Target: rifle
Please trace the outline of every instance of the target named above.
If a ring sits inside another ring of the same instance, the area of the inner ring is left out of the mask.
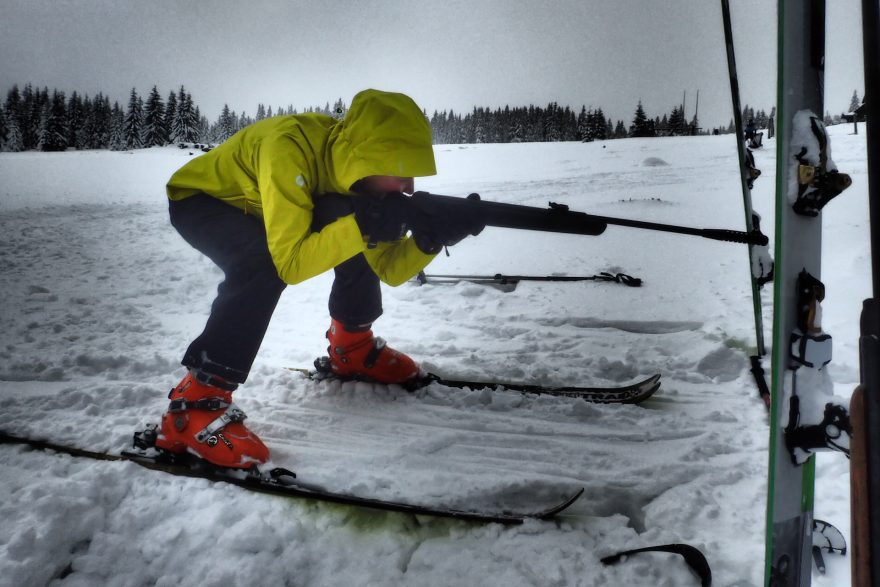
[[[487,226],[596,236],[602,234],[609,224],[644,229],[691,235],[722,241],[758,245],[768,245],[768,238],[758,231],[746,232],[724,229],[695,228],[650,222],[599,216],[570,210],[567,205],[550,202],[548,208],[542,208],[481,200],[477,194],[462,198],[416,191],[410,198],[413,211],[408,226],[416,230],[421,223],[428,223],[437,218],[469,217],[481,220]]]

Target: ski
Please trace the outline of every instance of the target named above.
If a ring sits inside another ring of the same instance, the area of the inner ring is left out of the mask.
[[[414,391],[434,384],[463,389],[518,392],[524,394],[543,395],[581,399],[591,403],[613,403],[638,404],[650,398],[660,387],[660,374],[655,374],[645,379],[627,385],[607,387],[551,386],[518,382],[468,380],[449,378],[432,373],[427,373],[403,385],[408,391]],[[314,381],[366,381],[372,383],[377,382],[364,379],[341,377],[331,372],[329,364],[329,357],[319,357],[315,362],[315,369],[290,367],[289,370],[300,373]]]
[[[269,471],[262,471],[255,467],[251,470],[231,469],[214,466],[191,455],[174,455],[154,447],[155,427],[148,427],[144,431],[135,433],[135,450],[116,453],[97,452],[51,442],[22,437],[0,431],[0,444],[20,444],[39,450],[56,452],[76,457],[104,461],[124,461],[133,463],[148,469],[176,475],[232,484],[246,490],[289,498],[302,498],[363,508],[422,516],[447,518],[478,523],[497,523],[507,525],[517,525],[529,520],[549,520],[570,507],[584,493],[584,488],[579,489],[559,502],[544,508],[527,511],[502,510],[497,512],[488,512],[471,509],[460,509],[372,498],[337,492],[298,481],[294,472],[281,468],[275,468]]]
[[[447,379],[436,375],[430,375],[430,383],[436,383],[450,387],[476,389],[488,389],[494,391],[514,391],[527,394],[544,395],[581,399],[591,403],[614,403],[637,404],[642,402],[651,397],[660,387],[660,374],[655,374],[645,379],[628,385],[616,387],[607,387],[545,386],[534,384],[507,382],[495,382]]]
[[[822,208],[850,184],[849,176],[838,172],[831,158],[829,139],[821,118],[823,110],[825,0],[779,0],[779,22],[778,105],[775,274],[772,356],[772,393],[765,571],[765,585],[806,587],[811,583],[814,520],[815,452],[823,449],[848,452],[851,429],[845,399],[834,397],[833,384],[825,366],[831,361],[831,338],[821,326],[821,305],[826,293],[821,278]]]

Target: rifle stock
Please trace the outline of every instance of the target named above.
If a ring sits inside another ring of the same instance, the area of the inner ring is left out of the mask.
[[[606,223],[585,213],[570,211],[567,206],[550,203],[549,209],[481,200],[477,198],[462,198],[432,194],[425,192],[415,192],[412,197],[412,202],[416,209],[430,216],[464,215],[478,218],[488,226],[507,228],[597,236],[602,234],[607,227]]]

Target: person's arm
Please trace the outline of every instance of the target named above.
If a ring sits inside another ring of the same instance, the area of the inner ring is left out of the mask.
[[[422,270],[435,258],[436,254],[429,254],[421,251],[413,238],[409,237],[400,241],[388,243],[378,243],[375,249],[367,249],[363,252],[369,264],[382,281],[392,286],[398,286],[412,278]]]
[[[261,198],[269,251],[281,278],[285,283],[294,284],[323,273],[366,249],[361,232],[353,215],[344,216],[315,233],[310,232],[313,204],[307,170],[309,160],[291,137],[278,136],[265,139],[255,152],[255,166]]]

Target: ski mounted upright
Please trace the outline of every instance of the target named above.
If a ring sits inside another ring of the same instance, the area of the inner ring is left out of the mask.
[[[825,367],[831,359],[831,337],[821,329],[821,305],[826,293],[821,280],[821,209],[851,183],[847,175],[836,172],[823,122],[825,0],[779,0],[778,63],[776,229],[771,423],[765,570],[765,585],[806,587],[811,583],[814,519],[815,451],[832,449],[848,451],[850,427],[846,401],[833,395],[833,385]]]
[[[862,6],[865,88],[867,115],[866,135],[872,264],[872,298],[864,300],[861,319],[860,354],[861,371],[860,384],[853,395],[851,405],[853,424],[851,475],[851,514],[853,546],[852,565],[853,585],[880,585],[880,129],[876,126],[880,117],[880,5],[877,0],[863,0]]]
[[[149,426],[143,431],[134,434],[134,451],[124,451],[118,454],[90,451],[71,446],[17,436],[0,430],[0,444],[22,444],[38,450],[45,450],[77,457],[106,461],[128,461],[149,469],[187,477],[207,479],[214,482],[224,482],[252,491],[291,498],[304,498],[377,510],[446,518],[481,523],[498,523],[508,525],[519,525],[530,519],[549,520],[573,504],[585,490],[581,488],[557,503],[543,508],[527,511],[505,510],[494,512],[399,502],[341,493],[298,481],[294,472],[281,468],[277,468],[264,472],[256,468],[250,470],[232,469],[214,466],[200,459],[186,454],[175,455],[154,447],[156,426]]]

